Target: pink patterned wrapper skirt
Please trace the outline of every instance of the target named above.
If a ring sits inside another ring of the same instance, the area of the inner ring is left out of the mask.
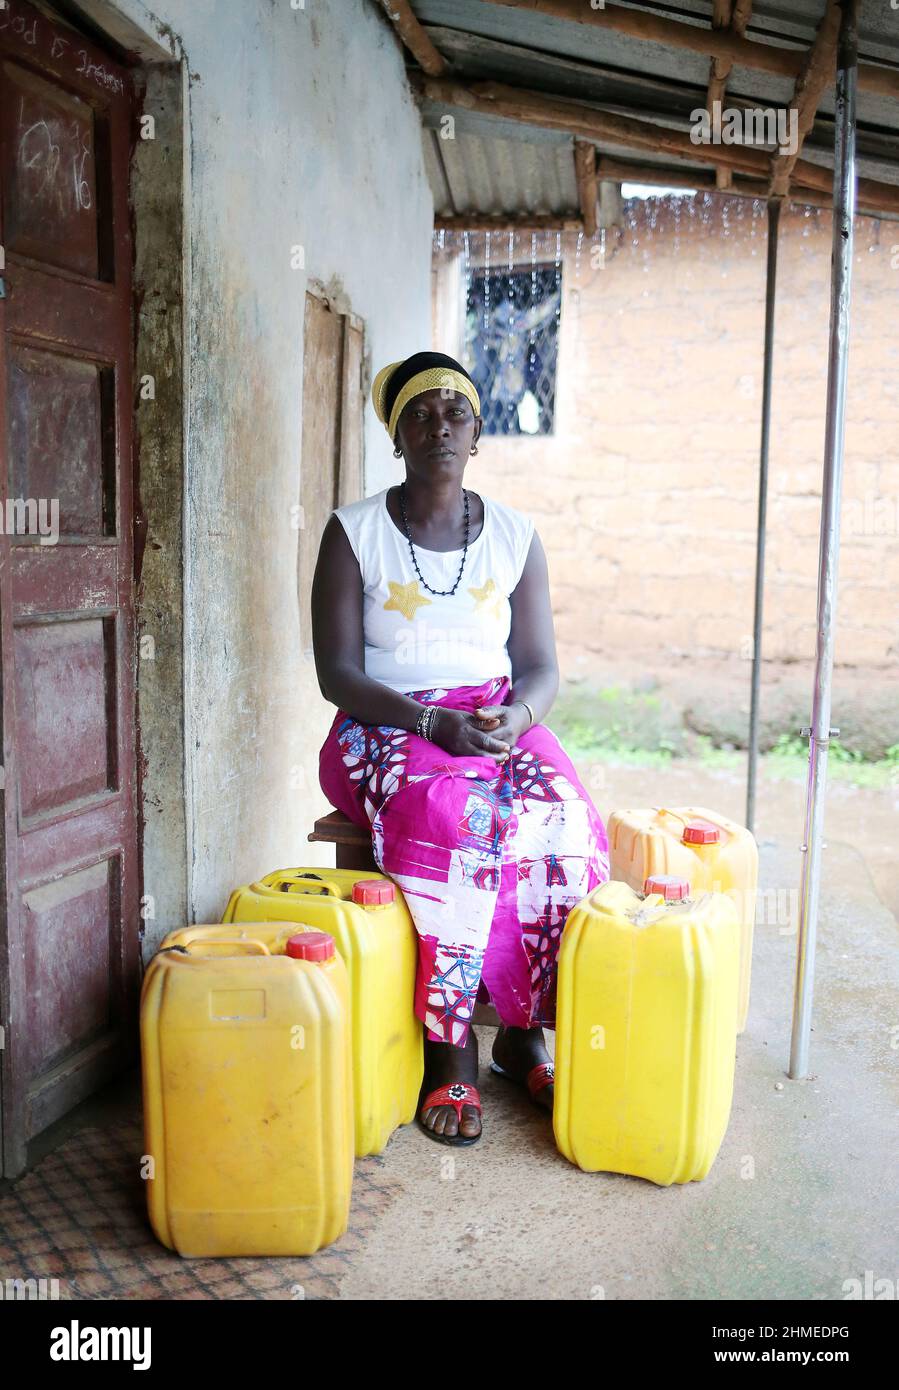
[[[482,756],[454,756],[434,743],[399,728],[363,724],[339,709],[319,754],[320,784],[332,806],[371,831],[374,861],[402,890],[420,940],[414,1009],[432,1040],[464,1045],[476,999],[489,997],[506,1026],[554,1026],[557,954],[566,916],[574,905],[609,877],[608,843],[604,824],[554,732],[537,723],[521,736],[505,764]],[[420,702],[467,710],[508,701],[510,678],[498,675],[481,684],[407,692]]]

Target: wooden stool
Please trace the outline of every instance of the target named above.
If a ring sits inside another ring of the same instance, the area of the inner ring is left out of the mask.
[[[337,868],[350,870],[379,872],[373,855],[370,830],[362,827],[348,819],[342,812],[336,810],[315,820],[313,831],[306,836],[309,842],[334,843]],[[500,1020],[492,1004],[475,1003],[472,1020],[475,1024],[491,1027],[499,1027]]]
[[[315,820],[313,831],[307,837],[308,841],[334,843],[336,852],[336,867],[341,869],[378,871],[373,855],[370,830],[351,821],[338,810]]]

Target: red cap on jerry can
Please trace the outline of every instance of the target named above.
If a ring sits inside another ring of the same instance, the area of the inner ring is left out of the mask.
[[[354,882],[352,889],[352,902],[361,905],[380,905],[395,902],[395,886],[392,881],[385,879],[361,879]]]
[[[649,876],[645,879],[643,891],[644,895],[657,894],[663,895],[666,901],[678,901],[688,898],[690,893],[690,885],[688,880],[675,876],[658,874]]]
[[[696,843],[700,844],[717,843],[720,839],[720,831],[718,827],[703,819],[696,819],[686,823],[683,833],[682,840],[686,843]]]
[[[326,933],[314,931],[295,935],[289,938],[286,944],[286,956],[296,959],[301,959],[318,962],[332,958],[335,953],[335,944],[333,938]]]

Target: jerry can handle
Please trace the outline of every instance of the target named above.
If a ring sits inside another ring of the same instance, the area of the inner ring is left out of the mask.
[[[184,949],[187,954],[191,954],[190,948],[196,945],[204,948],[209,947],[228,947],[232,954],[271,955],[270,949],[260,940],[251,938],[239,939],[220,939],[198,938],[187,943],[187,947],[182,948],[176,947],[167,949]]]
[[[319,894],[341,898],[343,894],[339,886],[335,882],[328,880],[313,872],[302,872],[289,880],[283,879],[279,885],[278,890],[285,893],[293,891],[309,892],[304,886],[300,885],[298,881],[302,879],[312,880],[319,885]]]

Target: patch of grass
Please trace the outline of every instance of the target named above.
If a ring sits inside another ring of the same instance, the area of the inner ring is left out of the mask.
[[[563,728],[555,727],[554,730],[572,757],[645,766],[661,766],[669,764],[676,755],[676,751],[672,744],[664,739],[659,739],[653,748],[641,746],[623,736],[621,727],[614,724],[606,729],[598,730],[591,724],[571,722]]]
[[[558,700],[547,722],[567,748],[581,757],[614,760],[657,766],[687,752],[688,736],[676,709],[658,694],[630,691],[619,686],[609,686],[598,690],[570,691]]]
[[[827,772],[829,779],[857,786],[877,789],[899,785],[899,745],[892,745],[885,758],[874,761],[866,760],[858,750],[847,749],[833,740],[829,747]],[[783,735],[762,761],[766,774],[776,780],[805,780],[808,768],[808,742],[797,735]]]
[[[693,757],[708,769],[739,769],[746,766],[746,750],[717,747],[710,735],[687,736],[686,731],[672,726],[670,709],[657,694],[632,692],[613,685],[599,690],[567,695],[553,711],[548,722],[573,758],[615,765],[655,768],[666,768],[675,760]],[[842,783],[877,789],[899,785],[899,744],[891,746],[883,760],[867,761],[859,751],[847,749],[834,739],[829,749],[828,778]],[[808,767],[808,743],[800,735],[782,735],[773,749],[759,757],[762,774],[774,780],[805,781]]]
[[[745,765],[746,755],[744,751],[732,748],[723,748],[716,746],[711,738],[705,735],[695,735],[694,740],[695,754],[702,765],[711,769],[734,769]]]

